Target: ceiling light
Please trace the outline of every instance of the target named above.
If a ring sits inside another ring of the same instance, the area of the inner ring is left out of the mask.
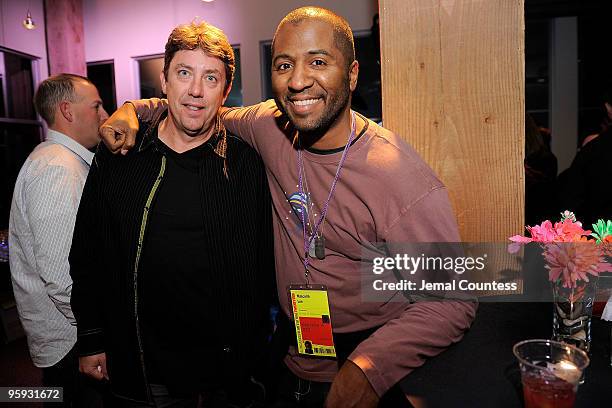
[[[25,29],[32,30],[36,28],[36,26],[32,19],[30,11],[28,9],[26,18],[22,23]]]

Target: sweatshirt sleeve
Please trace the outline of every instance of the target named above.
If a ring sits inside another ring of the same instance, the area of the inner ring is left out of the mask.
[[[272,101],[267,101],[259,104],[241,108],[236,108],[222,109],[221,116],[223,123],[229,132],[238,136],[253,148],[261,155],[259,145],[269,132],[266,128],[272,117],[270,114],[268,120],[262,116],[265,110],[265,105]]]
[[[474,319],[477,306],[476,302],[454,300],[448,301],[431,301],[424,300],[414,303],[407,303],[405,310],[396,318],[389,321],[359,345],[348,358],[361,368],[377,394],[381,396],[390,388],[428,359],[437,355],[454,343],[459,341]],[[445,187],[439,187],[433,189],[402,211],[402,215],[387,228],[385,241],[393,243],[424,242],[460,242],[457,226]]]
[[[136,113],[138,117],[139,123],[148,123],[154,118],[156,114],[163,110],[167,109],[168,104],[167,99],[153,98],[148,99],[142,99],[125,102],[130,103],[134,106]]]

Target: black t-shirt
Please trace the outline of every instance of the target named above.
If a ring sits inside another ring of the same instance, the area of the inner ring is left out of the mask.
[[[209,315],[207,275],[212,274],[208,241],[211,237],[206,236],[204,232],[202,190],[200,179],[200,165],[209,148],[204,144],[183,153],[177,153],[159,141],[159,148],[164,150],[167,158],[165,174],[150,211],[140,273],[140,312],[147,371],[150,382],[166,384],[163,368],[169,363],[179,365],[193,353],[198,353],[206,343],[206,328],[211,326]],[[200,300],[194,304],[194,299]]]

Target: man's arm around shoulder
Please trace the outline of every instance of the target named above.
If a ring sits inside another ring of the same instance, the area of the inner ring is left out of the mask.
[[[130,101],[125,103],[114,112],[100,128],[100,134],[104,143],[111,152],[125,154],[134,147],[137,133],[140,127],[148,124],[161,112],[167,109],[167,99],[151,98]],[[230,132],[240,137],[250,145],[256,148],[254,144],[255,131],[253,127],[259,107],[264,103],[248,107],[240,108],[220,108],[220,113],[225,125]]]

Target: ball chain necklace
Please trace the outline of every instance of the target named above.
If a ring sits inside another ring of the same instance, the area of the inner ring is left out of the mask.
[[[314,226],[310,222],[310,214],[308,215],[311,228],[311,232],[307,234],[306,221],[304,213],[308,206],[309,197],[304,193],[305,179],[305,171],[303,161],[303,152],[300,144],[297,149],[298,169],[298,180],[299,194],[305,199],[305,210],[301,211],[301,219],[303,227],[304,255],[305,278],[309,281],[309,272],[308,270],[309,260],[314,251],[314,257],[321,260],[325,258],[325,240],[322,232],[322,225],[326,217],[330,202],[340,177],[340,173],[355,135],[356,131],[356,124],[355,113],[351,111],[351,131],[349,135],[348,140],[339,163],[327,198],[325,201],[319,218]],[[310,247],[314,244],[313,252]]]

